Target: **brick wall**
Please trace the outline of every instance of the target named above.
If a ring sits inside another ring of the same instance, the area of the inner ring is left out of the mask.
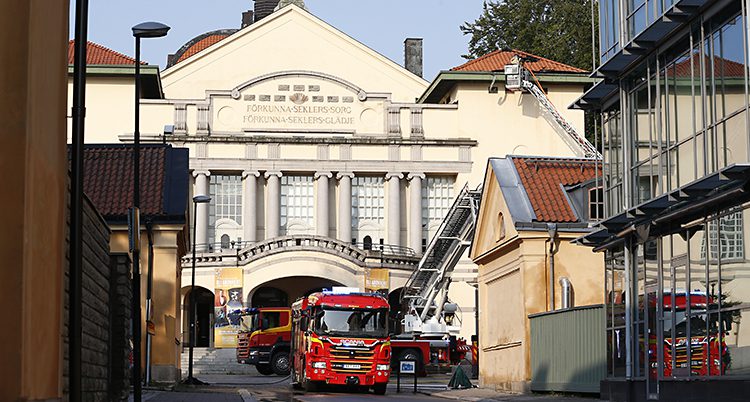
[[[82,308],[82,385],[83,401],[126,400],[128,395],[130,377],[128,356],[130,351],[130,309],[131,291],[129,282],[130,274],[130,260],[127,254],[110,255],[109,250],[110,229],[88,199],[84,197],[83,216],[83,253]],[[68,294],[69,250],[66,254],[65,275],[63,343],[64,347],[64,394],[68,393],[68,311],[69,299]],[[69,249],[69,231],[66,235],[66,251]],[[70,223],[68,210],[68,228]]]

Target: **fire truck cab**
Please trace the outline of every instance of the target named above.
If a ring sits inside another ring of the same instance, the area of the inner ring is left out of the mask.
[[[238,333],[238,345],[236,351],[237,362],[255,365],[259,373],[266,375],[276,374],[281,375],[288,375],[290,370],[290,359],[289,355],[291,332],[291,309],[279,307],[267,308],[254,308],[246,310],[241,313],[241,329]]]
[[[295,302],[292,307],[292,340],[291,345],[292,367],[292,383],[295,388],[303,388],[307,391],[313,391],[323,384],[370,388],[378,395],[385,394],[390,372],[391,349],[388,326],[388,301],[378,294],[360,293],[357,289],[341,288],[333,288],[332,290],[312,294]]]

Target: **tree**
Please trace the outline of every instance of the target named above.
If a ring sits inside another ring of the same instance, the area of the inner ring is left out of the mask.
[[[485,2],[482,14],[474,22],[465,22],[460,28],[464,35],[472,35],[469,44],[469,53],[463,58],[472,59],[499,49],[512,48],[524,51],[587,70],[592,70],[592,53],[591,4],[592,0],[490,0]]]

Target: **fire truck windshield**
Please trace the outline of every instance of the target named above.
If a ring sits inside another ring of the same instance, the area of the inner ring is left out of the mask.
[[[317,311],[315,315],[314,326],[313,330],[320,335],[355,337],[384,337],[388,335],[387,321],[388,323],[388,309],[369,310],[359,309],[339,309],[325,308]]]
[[[717,314],[712,314],[712,319],[708,320],[704,311],[700,311],[703,313],[692,315],[690,319],[690,331],[693,336],[702,336],[707,335],[707,330],[710,331],[710,335],[715,335],[717,332]],[[675,330],[675,337],[687,337],[687,320],[685,311],[676,311]],[[667,319],[664,320],[665,327],[664,337],[671,337],[672,335],[671,317],[666,313]]]
[[[259,313],[255,312],[254,313],[243,315],[241,317],[241,331],[253,332],[259,328]]]

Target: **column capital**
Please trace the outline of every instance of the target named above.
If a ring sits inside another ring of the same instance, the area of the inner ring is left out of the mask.
[[[323,171],[319,171],[314,173],[314,180],[316,180],[320,178],[321,177],[325,177],[328,179],[332,178],[333,174],[330,172]]]
[[[353,172],[338,172],[336,176],[336,179],[340,180],[341,179],[344,177],[348,177],[349,179],[353,179],[355,175],[354,174]]]
[[[278,171],[266,171],[264,174],[264,178],[267,179],[271,176],[276,176],[277,178],[281,178],[282,176],[282,172]]]
[[[248,177],[249,176],[253,176],[257,178],[260,176],[260,172],[259,171],[247,170],[242,172],[242,178],[244,179]]]
[[[194,176],[192,177],[197,177],[199,175],[210,176],[210,171],[206,170],[193,170],[192,174]]]
[[[424,180],[426,176],[425,175],[424,173],[418,172],[412,172],[407,175],[407,179],[410,181],[415,178],[420,178],[418,179]]]
[[[399,180],[404,178],[404,176],[402,173],[396,172],[390,172],[385,174],[385,178],[386,180],[390,180],[391,178],[395,178],[399,179]]]

